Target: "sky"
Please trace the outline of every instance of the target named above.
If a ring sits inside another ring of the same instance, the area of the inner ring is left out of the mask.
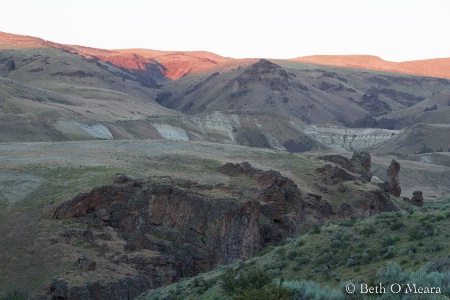
[[[175,50],[184,51],[205,50],[224,56],[238,58],[291,58],[311,55],[362,54],[379,56],[385,60],[402,61],[443,57],[450,57],[450,0],[444,0],[276,0],[239,0],[215,1],[195,0],[123,1],[79,0],[73,1],[51,0],[0,0],[0,31],[38,37],[58,43],[73,44],[106,49],[141,48],[160,50]]]

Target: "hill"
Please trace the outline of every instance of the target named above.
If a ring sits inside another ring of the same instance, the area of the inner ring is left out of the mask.
[[[450,93],[449,80],[427,77],[420,77],[386,73],[366,72],[354,69],[330,68],[320,68],[314,65],[281,61],[272,62],[264,59],[249,66],[240,66],[230,71],[210,73],[206,75],[193,76],[173,82],[168,82],[163,85],[163,91],[157,95],[156,101],[164,106],[190,114],[205,112],[232,110],[256,110],[276,112],[303,123],[323,126],[327,124],[342,127],[378,127],[390,129],[400,129],[412,124],[430,115],[427,119],[442,123],[449,123],[447,97]]]
[[[399,62],[393,62],[384,60],[377,56],[363,55],[317,55],[313,56],[308,56],[291,59],[294,61],[310,63],[331,66],[337,66],[349,68],[358,68],[382,71],[396,73],[410,74],[433,77],[444,78],[450,78],[450,73],[449,69],[450,65],[450,58],[439,58],[423,60]]]
[[[285,60],[236,60],[201,51],[191,52],[160,51],[143,49],[105,50],[73,45],[63,45],[36,38],[0,33],[0,123],[3,132],[0,141],[50,141],[104,139],[165,139],[205,141],[246,145],[292,151],[305,151],[329,147],[353,151],[372,147],[378,154],[414,155],[420,150],[402,145],[402,151],[392,150],[394,143],[393,137],[403,130],[396,141],[402,141],[405,134],[415,140],[419,138],[415,124],[434,124],[436,129],[449,124],[449,107],[450,88],[446,79],[316,65]],[[360,61],[373,68],[383,64],[377,57],[346,57],[355,64]],[[445,151],[449,148],[444,139],[423,142],[434,151]],[[391,131],[362,130],[346,128],[383,128]],[[392,146],[375,146],[389,140]],[[336,58],[329,57],[328,62],[335,62]],[[428,135],[426,139],[433,139],[433,135]]]
[[[450,293],[448,286],[448,270],[450,263],[445,250],[449,248],[446,241],[442,236],[448,235],[449,212],[447,208],[428,211],[390,212],[364,219],[339,222],[322,227],[318,227],[307,233],[286,241],[282,246],[266,248],[255,258],[227,266],[222,266],[211,272],[159,289],[152,290],[138,299],[172,299],[178,297],[184,299],[237,299],[254,288],[244,280],[253,280],[254,285],[265,276],[269,277],[258,289],[271,288],[265,294],[269,298],[276,290],[276,285],[270,286],[274,282],[284,281],[282,286],[295,295],[276,299],[347,299],[352,296],[358,299],[366,299],[361,283],[373,288],[381,283],[388,291],[384,293],[377,292],[374,297],[396,296],[390,292],[389,286],[397,283],[439,287],[443,295],[427,295],[426,299],[438,299],[444,295],[448,297]],[[349,295],[344,288],[350,283],[357,287],[354,295]],[[397,299],[404,299],[403,292]]]

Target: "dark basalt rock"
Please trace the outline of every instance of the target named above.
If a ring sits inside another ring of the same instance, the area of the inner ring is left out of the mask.
[[[319,159],[330,162],[334,163],[348,171],[355,173],[361,176],[365,181],[370,182],[372,176],[371,171],[371,157],[370,153],[363,151],[358,152],[354,152],[351,160],[343,156],[339,155],[327,155],[318,157]],[[353,180],[352,178],[348,180]]]
[[[400,187],[398,175],[400,171],[400,165],[394,158],[391,162],[391,163],[386,172],[387,172],[387,176],[390,180],[386,186],[386,188],[389,192],[391,194],[397,197],[400,197],[401,193],[401,187]]]
[[[116,281],[104,282],[93,282],[89,284],[84,284],[76,286],[70,287],[66,281],[60,278],[54,278],[48,286],[48,291],[46,295],[37,296],[30,298],[33,300],[67,300],[90,299],[134,299],[146,290],[150,288],[147,278],[144,276],[135,276]]]
[[[337,213],[323,196],[312,193],[303,194],[294,182],[277,171],[256,169],[247,162],[239,164],[226,163],[217,170],[227,176],[251,178],[255,183],[252,187],[240,188],[231,185],[219,184],[214,186],[200,184],[190,180],[174,179],[166,176],[147,181],[120,174],[115,177],[113,185],[98,187],[87,193],[83,193],[57,207],[53,215],[55,219],[77,218],[84,226],[83,230],[69,229],[60,233],[60,241],[71,244],[81,242],[104,253],[110,251],[106,242],[122,245],[124,251],[105,256],[94,265],[85,258],[77,260],[76,272],[100,273],[108,263],[126,267],[127,272],[118,278],[74,285],[61,279],[52,282],[46,292],[49,299],[126,299],[125,294],[131,299],[146,289],[160,287],[214,268],[218,265],[231,263],[251,258],[263,247],[308,230],[314,224],[322,224],[331,217],[368,216],[382,211],[395,210],[382,190],[360,190],[353,193]],[[338,166],[325,165],[316,172],[329,186],[346,181],[363,182],[363,178]]]
[[[318,172],[322,182],[326,184],[334,185],[347,181],[352,181],[356,179],[356,177],[345,170],[337,166],[333,166],[329,164],[328,164],[323,167],[317,169],[316,172]]]
[[[248,163],[241,164],[226,164],[219,169],[224,173],[233,176],[247,176],[256,180],[258,186],[240,191],[231,186],[219,185],[215,186],[199,184],[189,180],[177,180],[167,179],[165,183],[147,182],[121,174],[116,175],[113,185],[94,188],[90,193],[83,193],[60,205],[54,212],[54,219],[77,218],[81,222],[99,230],[105,226],[113,228],[125,242],[124,253],[134,253],[133,259],[121,260],[116,262],[128,264],[146,278],[150,286],[156,287],[177,281],[181,278],[195,275],[212,269],[220,264],[226,264],[253,257],[264,245],[276,243],[287,237],[304,230],[301,221],[305,212],[305,205],[300,191],[293,181],[272,170],[265,171],[254,168]],[[96,242],[97,236],[88,230],[81,232],[64,232],[64,240],[70,243],[78,239],[95,247],[101,248],[100,244]],[[150,260],[138,253],[147,249],[159,253],[157,260]],[[77,268],[83,271],[94,269],[90,264],[86,264],[84,258],[78,260]],[[77,293],[89,294],[92,287],[79,286]],[[224,194],[224,197],[216,198],[209,196],[209,192]],[[321,203],[323,210],[330,214],[330,208]],[[154,278],[166,274],[163,280],[156,282]],[[95,299],[87,295],[85,299]],[[108,299],[122,299],[115,297]],[[72,299],[67,295],[66,299]]]
[[[372,177],[371,170],[371,156],[369,152],[363,151],[359,151],[361,152],[354,152],[351,161],[350,160],[352,168],[355,170],[368,182],[370,182]]]
[[[424,202],[423,196],[423,192],[421,191],[414,191],[413,193],[413,197],[411,199],[411,204],[416,205],[414,206],[422,207]]]

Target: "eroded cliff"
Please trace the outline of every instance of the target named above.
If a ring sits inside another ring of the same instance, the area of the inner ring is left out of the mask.
[[[385,192],[367,181],[367,159],[357,156],[350,168],[331,161],[315,171],[317,193],[303,192],[294,182],[277,171],[256,169],[246,162],[239,164],[226,163],[217,171],[243,183],[238,186],[229,184],[211,185],[167,177],[154,177],[147,181],[120,174],[116,176],[112,185],[99,187],[87,193],[83,193],[57,207],[53,217],[64,222],[71,220],[74,226],[59,233],[53,242],[72,247],[82,245],[88,254],[96,261],[85,267],[78,265],[50,283],[44,295],[38,299],[122,299],[120,295],[126,293],[130,299],[147,289],[162,286],[212,269],[217,266],[251,258],[262,248],[308,230],[316,224],[322,224],[332,218],[362,217],[385,211],[396,209]],[[332,202],[337,199],[332,191],[347,196],[345,201]],[[78,262],[88,260],[87,256],[83,256]],[[117,293],[117,286],[121,286],[122,293]]]

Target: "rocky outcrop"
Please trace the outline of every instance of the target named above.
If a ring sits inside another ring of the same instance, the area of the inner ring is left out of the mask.
[[[54,219],[76,218],[81,222],[96,230],[96,235],[89,231],[62,233],[63,238],[68,242],[75,237],[101,250],[101,243],[96,241],[96,237],[104,235],[105,228],[114,228],[123,243],[123,253],[134,253],[117,259],[112,259],[112,263],[120,263],[136,271],[138,275],[126,276],[121,280],[130,284],[128,289],[139,290],[142,285],[141,280],[135,280],[136,276],[146,278],[146,288],[169,284],[183,278],[210,270],[220,264],[226,264],[251,258],[265,245],[274,244],[291,235],[300,232],[304,226],[301,221],[306,209],[302,194],[293,181],[272,170],[264,171],[256,169],[246,162],[241,164],[227,164],[221,167],[219,171],[230,176],[244,176],[256,181],[256,186],[243,189],[221,184],[214,186],[201,184],[187,180],[177,180],[167,177],[162,177],[155,181],[146,181],[118,173],[114,180],[115,184],[96,188],[90,192],[81,194],[59,206],[54,212]],[[99,288],[101,295],[109,295],[110,285],[99,281],[91,286],[66,284],[67,288],[49,287],[49,295],[64,295],[59,299],[77,299],[75,295],[83,295],[92,300],[92,289]],[[77,260],[77,269],[84,271],[95,269],[95,264],[87,263],[88,259],[84,257]],[[144,256],[145,250],[154,253],[152,257]],[[56,286],[65,286],[59,282]],[[123,299],[113,297],[107,299]]]
[[[381,184],[378,188],[358,188],[370,183],[372,178],[371,170],[371,155],[367,152],[355,152],[350,160],[342,155],[328,155],[317,157],[321,160],[333,163],[334,165],[328,164],[322,167],[316,169],[316,173],[319,175],[316,184],[320,191],[326,194],[342,194],[347,193],[346,197],[347,201],[343,203],[337,208],[335,208],[335,212],[338,217],[345,218],[353,216],[366,217],[382,212],[389,211],[395,211],[397,209],[390,199],[389,194],[385,188],[385,184]],[[355,186],[349,194],[351,186]]]
[[[242,89],[248,84],[252,82],[258,82],[262,83],[266,85],[273,91],[285,91],[289,89],[289,74],[282,68],[278,65],[271,62],[265,59],[261,59],[256,63],[252,65],[243,72],[236,80],[240,88]]]
[[[319,159],[326,161],[331,162],[345,169],[346,170],[357,174],[365,180],[365,181],[370,182],[372,177],[371,170],[371,157],[370,153],[363,151],[359,151],[353,153],[351,160],[343,156],[339,155],[330,155],[320,156]],[[345,174],[341,172],[343,177],[349,178],[347,180],[354,180],[350,176]]]
[[[142,275],[141,276],[129,277],[116,281],[95,281],[88,284],[83,284],[75,286],[70,286],[63,278],[56,278],[52,280],[48,286],[46,295],[32,297],[32,300],[58,300],[71,299],[75,300],[82,299],[134,299],[149,288],[148,279]]]
[[[433,149],[427,146],[423,143],[422,146],[423,147],[414,153],[417,154],[423,154],[436,152]]]
[[[398,175],[400,171],[400,165],[394,158],[391,162],[391,163],[386,172],[388,177],[390,181],[387,182],[386,187],[387,191],[394,196],[399,197],[400,197],[401,193],[401,189],[399,181]]]
[[[174,179],[167,176],[157,177],[147,181],[117,173],[113,185],[98,187],[87,193],[83,193],[57,207],[53,215],[55,219],[76,218],[83,229],[68,229],[60,234],[59,241],[74,245],[83,244],[104,254],[94,262],[84,255],[78,259],[74,270],[67,273],[69,277],[52,282],[46,292],[49,299],[123,299],[115,289],[118,285],[130,295],[135,295],[149,288],[159,287],[212,269],[217,266],[251,258],[264,246],[275,244],[286,238],[308,230],[315,224],[322,224],[332,217],[343,218],[357,216],[366,216],[395,209],[384,192],[372,185],[368,189],[361,174],[348,171],[338,165],[326,165],[316,170],[318,176],[317,187],[326,192],[320,194],[302,192],[292,180],[273,170],[259,170],[246,162],[239,164],[226,163],[217,170],[230,177],[240,177],[245,184],[239,187],[222,184],[213,185],[203,184],[188,180]],[[351,191],[346,202],[335,210],[328,200],[326,189],[332,188],[344,194],[353,181],[364,188]],[[96,274],[90,282],[71,281],[70,276],[77,273]],[[102,280],[105,271],[118,268],[124,271],[115,278]],[[347,166],[356,171],[351,160]],[[337,162],[347,162],[342,158],[336,157]]]
[[[6,70],[8,71],[12,71],[16,70],[16,65],[14,59],[10,59],[10,60],[6,62],[5,67]]]
[[[356,179],[356,177],[348,172],[344,169],[337,166],[333,166],[329,164],[328,164],[323,167],[318,168],[316,171],[319,175],[321,179],[321,181],[325,183],[325,184],[334,185],[347,181],[351,181]]]
[[[304,131],[306,135],[333,149],[352,151],[362,151],[370,147],[389,141],[402,131],[398,130],[392,130],[372,128],[357,129],[326,127],[320,127],[313,125],[304,126]]]
[[[219,171],[229,176],[246,176],[255,180],[259,184],[260,188],[254,191],[255,197],[261,206],[261,215],[268,219],[269,223],[263,224],[262,229],[264,239],[264,243],[271,243],[280,241],[284,237],[286,237],[294,233],[300,232],[302,226],[300,220],[302,219],[305,209],[305,202],[300,191],[295,183],[290,179],[281,175],[280,172],[272,170],[265,171],[254,168],[246,161],[241,164],[236,164],[228,163],[219,168]]]
[[[95,270],[96,266],[96,262],[92,260],[87,257],[83,256],[82,256],[78,258],[74,265],[77,268],[82,270],[89,271]]]
[[[260,202],[253,200],[241,200],[230,198],[212,199],[206,195],[200,193],[196,188],[186,189],[170,184],[149,184],[139,187],[129,184],[121,186],[106,186],[95,189],[89,193],[80,194],[72,200],[61,205],[55,212],[54,216],[58,219],[74,217],[83,218],[85,222],[93,226],[111,226],[119,232],[121,237],[127,242],[126,249],[131,250],[149,249],[159,251],[161,247],[146,235],[151,234],[174,242],[179,247],[172,247],[168,253],[174,253],[182,248],[188,254],[180,259],[183,266],[177,275],[172,279],[177,280],[181,275],[190,276],[206,271],[218,264],[230,263],[240,259],[251,257],[261,246],[260,231],[258,219],[261,207]]]
[[[352,166],[366,181],[370,182],[372,177],[371,170],[371,156],[369,152],[364,151],[360,151],[358,152],[354,152],[351,160],[351,164]]]
[[[422,207],[424,202],[423,195],[422,191],[414,191],[413,193],[413,197],[411,199],[411,204],[416,205],[414,206]]]

